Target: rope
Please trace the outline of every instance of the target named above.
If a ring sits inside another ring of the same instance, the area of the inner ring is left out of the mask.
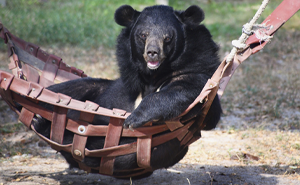
[[[227,63],[231,62],[238,51],[244,49],[246,46],[245,42],[249,37],[251,35],[256,32],[252,30],[255,22],[256,22],[266,7],[269,1],[270,0],[264,0],[261,5],[260,7],[250,22],[245,24],[243,27],[243,32],[239,39],[240,40],[234,40],[232,41],[232,45],[234,46],[231,51],[226,60]],[[262,40],[266,40],[271,38],[269,37],[267,38],[263,37],[258,39]]]

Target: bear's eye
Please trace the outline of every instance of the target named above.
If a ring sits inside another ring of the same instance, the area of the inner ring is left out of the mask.
[[[171,37],[167,37],[163,40],[166,42],[170,42],[171,41]]]
[[[147,35],[145,34],[141,34],[140,36],[144,41],[147,37]]]

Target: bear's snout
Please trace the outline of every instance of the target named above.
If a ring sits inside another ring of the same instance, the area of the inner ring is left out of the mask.
[[[160,51],[160,48],[154,45],[150,45],[150,47],[149,45],[146,52],[148,57],[148,58],[152,60],[153,61],[158,60],[159,55]]]
[[[162,46],[163,48],[163,42],[156,38],[148,38],[146,41],[145,46],[145,50],[143,56],[145,60],[147,63],[147,67],[150,69],[157,69],[160,65],[161,64],[165,57],[162,51],[163,51]]]

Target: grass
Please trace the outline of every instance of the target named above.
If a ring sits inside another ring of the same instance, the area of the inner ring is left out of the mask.
[[[150,5],[152,1],[133,0],[123,0],[111,1],[105,0],[99,1],[93,0],[89,1],[79,0],[66,1],[58,0],[45,1],[33,0],[28,1],[22,0],[9,0],[6,8],[0,8],[0,16],[4,25],[16,35],[26,40],[30,40],[30,42],[49,45],[56,44],[62,45],[67,44],[85,47],[97,47],[102,46],[110,48],[114,48],[116,36],[122,28],[116,24],[113,19],[113,14],[116,8],[123,4],[131,4],[135,8],[139,8],[139,6],[145,6]]]
[[[271,42],[267,45],[263,51],[250,57],[236,72],[228,86],[222,99],[222,103],[225,115],[236,115],[237,110],[241,110],[244,114],[241,114],[242,119],[247,120],[247,126],[251,127],[258,124],[262,125],[265,123],[269,126],[275,129],[300,129],[300,124],[299,120],[300,114],[300,95],[299,91],[300,85],[300,81],[298,73],[300,58],[300,47],[299,43],[294,41],[300,38],[300,34],[299,31],[293,31],[279,30]]]
[[[62,57],[67,63],[83,70],[90,76],[108,78],[114,78],[119,77],[113,50],[116,38],[121,28],[113,21],[113,15],[116,8],[123,4],[129,4],[140,11],[146,6],[155,5],[155,0],[122,0],[111,1],[105,0],[101,1],[91,0],[87,1],[81,0],[44,0],[9,0],[5,8],[0,7],[0,19],[7,28],[16,35],[23,39],[39,45],[45,46],[47,51]],[[246,127],[252,127],[260,124],[260,129],[272,126],[273,120],[277,121],[274,126],[280,129],[300,129],[300,105],[299,95],[300,82],[298,77],[300,46],[295,40],[300,38],[299,12],[281,28],[269,45],[265,47],[264,51],[251,57],[239,68],[229,84],[222,99],[222,104],[225,116],[231,115],[240,117],[241,120],[245,119]],[[206,18],[204,22],[221,48],[220,56],[223,57],[225,52],[231,50],[231,40],[240,37],[242,25],[249,21],[261,4],[261,0],[239,2],[235,1],[224,1],[220,2],[214,1],[190,0],[188,1],[170,0],[169,4],[176,9],[184,9],[193,4],[199,5],[205,12]],[[266,18],[282,0],[275,0],[270,2],[260,19],[261,21]],[[227,128],[240,129],[239,123]],[[5,64],[0,63],[0,68],[7,68]],[[4,48],[4,44],[0,44],[0,48]],[[0,58],[0,62],[7,57]]]
[[[129,4],[140,11],[146,6],[154,5],[156,0],[117,0],[113,1],[105,0],[98,1],[94,0],[85,1],[83,0],[47,0],[43,1],[39,0],[9,0],[6,7],[0,7],[0,19],[3,23],[11,32],[19,37],[36,44],[41,45],[68,45],[77,46],[85,48],[97,47],[114,48],[116,38],[121,28],[114,21],[113,15],[116,8],[123,4]],[[170,5],[177,9],[182,10],[193,4],[196,4],[203,8],[206,14],[206,18],[204,22],[216,40],[221,41],[236,38],[240,35],[242,25],[249,21],[252,17],[257,9],[261,1],[259,0],[239,3],[227,1],[223,2],[219,2],[209,1],[212,3],[203,3],[203,1],[192,0],[186,1],[170,0]],[[263,17],[265,17],[279,4],[280,0],[270,2]],[[294,29],[300,27],[296,23],[289,25],[289,29]],[[299,16],[294,19],[300,20]],[[3,50],[3,43],[1,47]]]
[[[13,133],[18,131],[22,128],[23,128],[24,125],[21,123],[17,123],[15,124],[10,124],[0,125],[0,133],[2,134]]]
[[[23,137],[17,137],[19,136],[28,129],[20,122],[13,123],[15,122],[9,122],[5,124],[0,124],[0,163],[2,159],[2,157],[5,157],[17,155],[26,154],[30,153],[30,147],[27,146],[34,140],[35,141],[37,140],[36,136],[35,138],[32,137],[26,138],[24,134],[23,133]],[[25,134],[28,135],[34,135],[31,133]],[[12,139],[16,137],[18,139]]]

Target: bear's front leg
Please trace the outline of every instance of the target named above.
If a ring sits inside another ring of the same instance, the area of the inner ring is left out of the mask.
[[[158,121],[163,121],[168,120],[177,116],[185,110],[192,101],[192,97],[190,100],[181,92],[173,90],[172,92],[168,91],[163,91],[150,94],[145,97],[140,104],[124,122],[124,128],[130,128],[130,129],[139,127],[149,122]]]
[[[151,121],[153,121],[150,116],[149,116],[142,112],[138,111],[134,111],[124,122],[123,126],[125,127],[123,128],[128,128],[132,130],[133,128],[137,128],[142,126],[147,123]]]

